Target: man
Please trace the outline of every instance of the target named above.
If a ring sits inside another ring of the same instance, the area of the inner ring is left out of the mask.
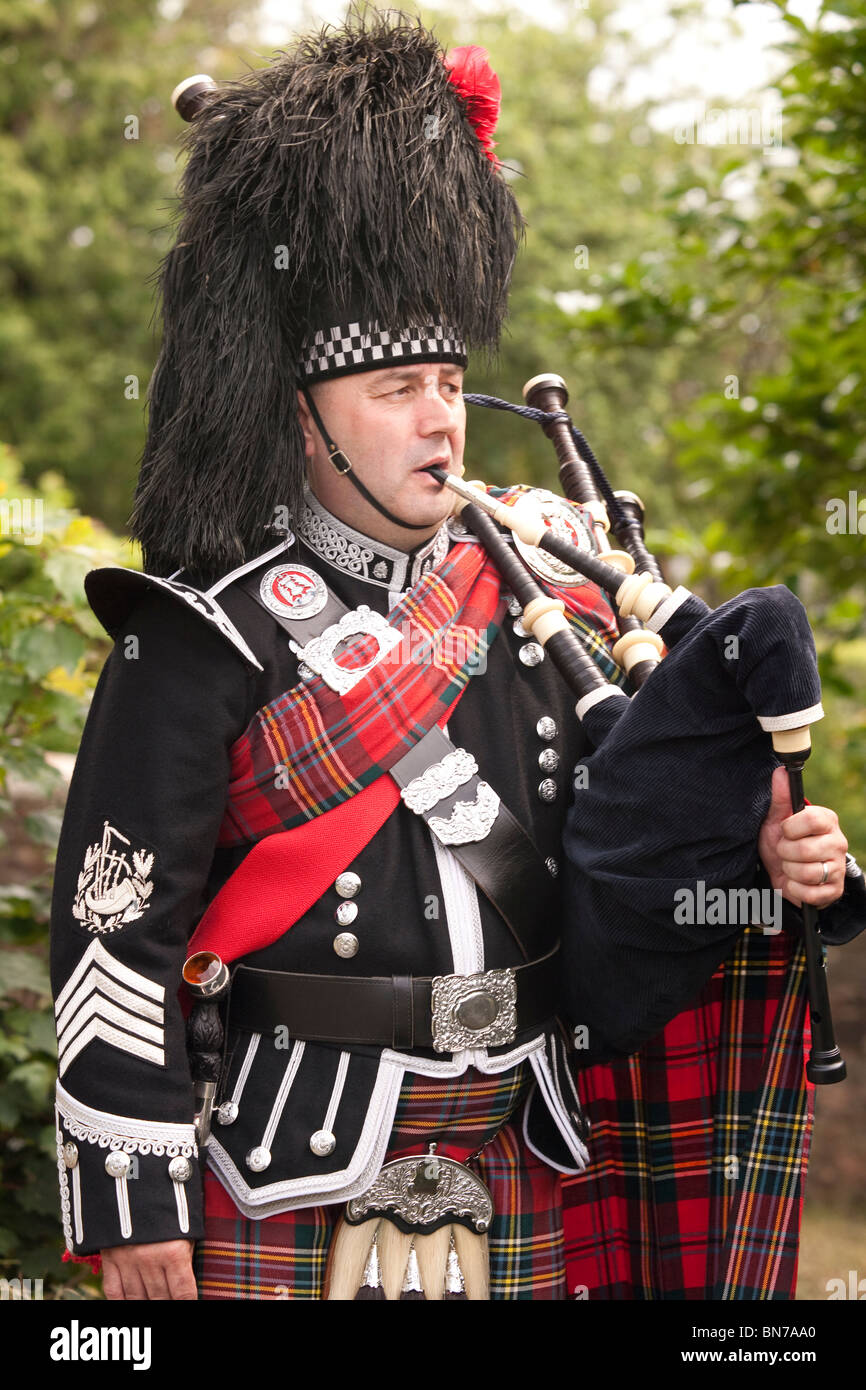
[[[183,223],[163,278],[165,329],[133,526],[145,549],[146,576],[103,570],[88,576],[88,597],[116,641],[98,684],[73,779],[58,857],[52,918],[59,1046],[58,1161],[67,1245],[78,1256],[102,1250],[108,1298],[195,1298],[192,1244],[202,1298],[276,1298],[371,1297],[567,1298],[560,1177],[584,1171],[588,1157],[574,1052],[557,1022],[557,873],[572,770],[584,746],[570,695],[452,510],[429,466],[463,472],[465,343],[496,345],[521,220],[490,147],[493,78],[475,49],[445,55],[416,21],[376,19],[304,41],[293,55],[205,100],[193,123]],[[833,812],[817,806],[786,820],[779,787],[758,846],[771,881],[791,899],[829,907],[844,893],[846,844]],[[185,956],[210,949],[234,966],[213,1132],[198,1132],[177,989]],[[349,1200],[364,1202],[399,1156],[415,1155],[399,1228],[370,1198],[356,1243],[342,1218]],[[441,1237],[416,1212],[446,1174],[493,1202],[469,1235],[456,1207],[445,1204]],[[607,604],[589,588],[581,620],[592,655],[608,679],[622,680],[608,652],[615,632]],[[198,1169],[207,1139],[203,1201]]]

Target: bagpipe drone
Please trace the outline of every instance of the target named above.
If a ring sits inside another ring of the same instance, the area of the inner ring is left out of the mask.
[[[738,911],[706,912],[699,926],[677,909],[686,901],[748,905],[758,866],[756,840],[769,805],[772,770],[781,763],[787,769],[793,812],[804,808],[802,768],[811,750],[810,724],[823,716],[814,639],[802,603],[784,586],[748,590],[714,610],[682,586],[670,591],[643,541],[642,505],[633,493],[614,494],[590,448],[566,414],[567,390],[561,376],[535,376],[524,388],[526,408],[471,394],[467,402],[510,409],[539,421],[556,446],[564,495],[591,513],[600,554],[577,548],[573,531],[529,493],[502,501],[440,470],[430,470],[456,494],[460,519],[480,540],[523,607],[522,623],[549,655],[577,697],[576,710],[591,748],[576,770],[574,799],[564,833],[563,959],[568,1021],[587,1030],[590,1060],[633,1052],[684,1008],[730,951],[743,925]],[[612,654],[628,675],[633,695],[606,680],[564,615],[562,601],[545,594],[523,560],[531,548],[556,567],[582,575],[610,596],[621,634]],[[834,1037],[817,911],[805,903],[802,912],[812,1038],[806,1076],[816,1084],[844,1080],[845,1066]],[[611,551],[604,534],[609,526],[623,551]],[[514,533],[513,547],[500,527]]]

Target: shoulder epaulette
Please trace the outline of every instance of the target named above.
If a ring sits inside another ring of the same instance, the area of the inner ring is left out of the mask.
[[[213,628],[229,641],[251,666],[260,671],[264,669],[241,633],[214,597],[235,580],[286,550],[295,538],[289,533],[279,544],[230,572],[205,591],[175,578],[166,578],[118,566],[107,566],[89,571],[84,580],[85,593],[92,610],[110,636],[115,638],[135,604],[147,589],[156,588],[186,604]]]

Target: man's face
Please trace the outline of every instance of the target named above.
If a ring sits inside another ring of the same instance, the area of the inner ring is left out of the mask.
[[[346,376],[314,385],[310,390],[328,433],[350,460],[359,479],[388,510],[403,520],[427,528],[426,535],[432,536],[452,509],[454,495],[424,470],[434,461],[451,473],[462,475],[465,434],[465,407],[462,395],[463,368],[453,364],[416,363]],[[306,445],[308,476],[314,494],[327,509],[364,534],[407,551],[425,540],[425,531],[410,531],[391,524],[363,498],[350,481],[336,472],[301,392],[297,395]]]

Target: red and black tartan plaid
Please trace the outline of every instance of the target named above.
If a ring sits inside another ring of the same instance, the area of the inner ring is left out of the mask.
[[[398,1106],[388,1158],[423,1149],[432,1138],[444,1136],[442,1152],[463,1160],[501,1126],[478,1160],[478,1170],[493,1192],[496,1212],[490,1238],[493,1299],[684,1300],[778,1300],[794,1298],[799,1228],[813,1112],[813,1089],[804,1082],[805,975],[802,947],[750,928],[689,1011],[685,1010],[654,1040],[627,1061],[588,1068],[579,1079],[580,1096],[592,1123],[589,1168],[581,1176],[561,1178],[526,1149],[518,1125],[505,1122],[518,1109],[530,1081],[525,1067],[497,1078],[470,1072],[452,1081],[407,1076]],[[201,1298],[320,1298],[330,1242],[342,1205],[302,1208],[257,1222],[243,1218],[213,1173],[205,1179],[205,1238],[196,1251]]]
[[[776,1300],[794,1298],[799,1230],[813,1112],[813,1088],[804,1079],[805,981],[803,947],[750,927],[691,1008],[684,1011],[637,1054],[618,1063],[595,1065],[581,1074],[578,1090],[592,1124],[589,1169],[562,1184],[569,1289],[583,1288],[589,1300]]]
[[[387,623],[402,634],[402,641],[341,697],[318,676],[310,677],[260,709],[232,750],[226,813],[217,839],[220,846],[255,843],[267,835],[299,826],[335,807],[388,771],[447,711],[466,686],[479,657],[493,641],[504,611],[499,574],[480,545],[455,543],[442,563],[418,582],[391,611]],[[582,632],[588,650],[607,677],[622,682],[622,675],[608,650],[618,635],[607,598],[593,585],[580,585],[570,592],[545,584],[546,590],[563,598],[570,621]],[[338,660],[349,669],[372,656],[371,638],[357,637]],[[292,770],[285,786],[277,785],[273,770],[280,765]]]
[[[463,1161],[484,1145],[475,1165],[491,1192],[495,1213],[489,1237],[492,1299],[561,1300],[567,1297],[560,1176],[535,1157],[524,1144],[519,1124],[508,1122],[522,1104],[533,1077],[527,1063],[501,1076],[488,1076],[471,1069],[458,1078],[439,1079],[407,1074],[400,1094],[387,1159],[424,1151],[434,1138],[441,1154]],[[208,1170],[205,1179],[205,1236],[196,1249],[196,1270],[201,1299],[321,1299],[330,1241],[343,1210],[342,1203],[293,1210],[255,1222],[242,1216],[216,1176]]]

